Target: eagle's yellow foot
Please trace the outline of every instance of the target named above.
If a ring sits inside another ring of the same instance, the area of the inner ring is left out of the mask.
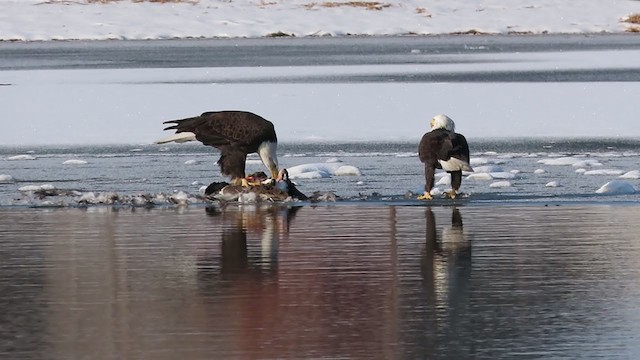
[[[230,182],[230,185],[237,186],[244,186],[244,183],[247,181],[243,178],[232,178]]]
[[[232,184],[238,186],[238,185],[244,187],[250,187],[253,185],[252,182],[251,182],[245,178],[240,178],[238,179],[234,179],[236,180],[232,181]]]
[[[457,195],[457,192],[454,190],[450,190],[452,191],[446,192],[444,193],[446,197],[447,197],[451,199],[455,199]]]
[[[263,183],[259,180],[255,179],[245,179],[247,178],[243,179],[243,186],[248,187],[253,186],[257,186],[262,184]]]
[[[431,200],[433,199],[430,193],[429,192],[425,192],[424,194],[417,197],[418,200]]]

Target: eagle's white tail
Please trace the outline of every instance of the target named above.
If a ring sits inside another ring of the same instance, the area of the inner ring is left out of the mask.
[[[469,163],[460,159],[453,157],[451,157],[448,161],[440,160],[439,161],[444,171],[456,171],[461,170],[471,172],[473,172],[473,170]]]
[[[191,132],[181,132],[159,140],[155,141],[155,144],[163,144],[171,142],[181,143],[185,142],[194,141],[196,140],[195,134]]]

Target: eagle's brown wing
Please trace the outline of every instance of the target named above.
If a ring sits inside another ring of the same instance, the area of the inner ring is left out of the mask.
[[[206,112],[199,116],[183,119],[166,121],[165,124],[174,124],[165,128],[164,130],[176,130],[176,133],[189,132],[195,134],[196,139],[206,145],[218,148],[221,152],[221,156],[218,162],[221,168],[221,173],[230,176],[235,179],[245,177],[246,156],[257,151],[260,145],[264,142],[277,143],[276,133],[273,124],[267,120],[253,113],[242,111],[220,111],[218,112]]]
[[[197,140],[204,144],[218,148],[231,145],[246,148],[247,153],[255,152],[260,144],[265,141],[277,142],[273,124],[267,120],[251,112],[239,111],[221,111],[217,112],[206,112],[199,116],[183,119],[166,121],[165,124],[174,124],[164,129],[167,130],[176,130],[176,133],[185,132],[191,132],[195,134]]]

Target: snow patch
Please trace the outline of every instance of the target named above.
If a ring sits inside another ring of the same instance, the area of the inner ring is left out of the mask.
[[[74,159],[70,159],[65,161],[61,164],[66,165],[80,165],[87,164],[88,162],[84,160]]]

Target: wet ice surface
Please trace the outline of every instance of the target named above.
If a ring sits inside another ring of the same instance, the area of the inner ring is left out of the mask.
[[[2,72],[0,105],[5,111],[0,143],[9,145],[32,144],[66,144],[151,143],[169,134],[163,131],[162,121],[196,115],[206,111],[233,109],[252,111],[274,122],[280,142],[411,141],[418,143],[432,116],[444,112],[456,121],[457,130],[469,138],[523,137],[640,137],[636,121],[635,95],[640,91],[639,51],[636,36],[494,36],[295,39],[200,41],[44,43],[40,44],[0,44],[0,68]]]
[[[150,145],[138,146],[35,147],[1,148],[0,159],[3,165],[0,181],[0,206],[68,206],[102,204],[153,206],[205,204],[210,202],[201,196],[202,188],[212,182],[229,180],[221,177],[216,163],[219,154],[208,146],[183,144],[167,146]],[[473,173],[463,177],[462,199],[469,202],[548,201],[638,201],[640,182],[638,174],[638,142],[634,140],[559,140],[521,139],[517,140],[482,140],[471,142]],[[346,143],[342,144],[281,144],[279,152],[280,165],[292,169],[292,178],[300,191],[309,196],[316,192],[336,194],[338,200],[401,201],[412,199],[423,191],[424,173],[414,143]],[[265,171],[257,156],[251,156],[247,165],[247,172]],[[439,174],[435,191],[449,190],[448,174]]]
[[[640,356],[639,279],[638,205],[515,206],[504,204],[499,206],[473,205],[458,207],[386,206],[304,206],[299,208],[270,206],[189,207],[154,209],[91,207],[84,209],[1,208],[0,291],[0,356],[15,359],[61,359],[90,357],[175,359],[224,358],[497,358],[636,358]]]

